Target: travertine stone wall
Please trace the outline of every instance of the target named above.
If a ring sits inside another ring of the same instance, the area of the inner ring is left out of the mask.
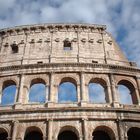
[[[47,63],[52,62],[50,63],[77,62],[90,63],[95,62],[105,64],[111,64],[124,65],[128,66],[130,65],[128,61],[124,56],[120,50],[118,46],[111,35],[105,31],[105,26],[77,24],[77,25],[70,24],[66,25],[60,24],[52,25],[54,24],[46,25],[42,25],[26,26],[13,28],[9,29],[5,29],[0,31],[1,36],[0,41],[1,39],[1,43],[0,62],[1,66],[24,64],[33,64],[42,61],[43,63]],[[66,39],[70,41],[72,46],[72,51],[65,51],[63,48],[63,44]],[[19,52],[13,54],[10,45],[14,43],[18,44]]]
[[[35,130],[42,133],[43,140],[57,140],[60,132],[65,131],[71,131],[75,133],[79,140],[93,140],[92,133],[96,130],[101,130],[106,132],[109,136],[111,140],[128,140],[127,133],[133,127],[140,128],[140,69],[128,61],[124,56],[119,47],[110,34],[106,31],[106,27],[99,25],[77,24],[46,24],[40,25],[24,26],[0,30],[0,102],[1,99],[4,82],[9,81],[13,81],[16,86],[16,95],[14,105],[0,106],[0,134],[4,129],[8,135],[8,140],[24,140],[27,131]],[[77,102],[65,103],[58,103],[58,88],[61,82],[65,78],[69,81],[73,81],[77,90]],[[41,79],[44,81],[47,88],[46,93],[46,103],[29,103],[29,91],[34,79]],[[106,103],[102,104],[95,104],[90,102],[89,99],[88,87],[89,83],[95,81],[105,88]],[[132,89],[132,95],[134,104],[130,105],[121,105],[117,88],[119,83],[122,83]],[[72,49],[70,50],[64,50],[64,40],[70,40]],[[18,52],[13,53],[10,45],[15,44],[18,46]]]

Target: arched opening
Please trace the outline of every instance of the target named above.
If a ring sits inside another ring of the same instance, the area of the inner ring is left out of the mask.
[[[94,131],[92,134],[93,139],[91,140],[115,140],[115,136],[114,133],[109,127],[105,126],[98,126]]]
[[[72,131],[68,130],[66,130],[62,132],[58,135],[58,140],[78,140],[78,138],[76,134]]]
[[[2,91],[1,104],[2,105],[13,105],[15,101],[16,91],[16,83],[14,81],[10,80],[6,81],[3,83]]]
[[[42,133],[38,128],[34,127],[31,127],[27,129],[24,137],[24,140],[43,140],[43,134]]]
[[[120,82],[119,80],[118,86],[118,90],[120,102],[122,104],[126,104],[130,105],[133,104],[137,104],[137,99],[135,91],[135,88],[132,83],[126,80],[121,80]]]
[[[58,89],[58,102],[76,102],[77,100],[77,94],[76,81],[74,79],[70,78],[63,78],[61,81],[61,82]]]
[[[93,139],[91,140],[111,140],[109,136],[106,132],[99,130],[95,131],[94,130],[92,137],[93,135]]]
[[[129,129],[127,133],[128,139],[129,140],[140,140],[140,128],[134,127],[133,127]]]
[[[88,88],[89,97],[89,101],[93,103],[104,103],[108,102],[108,99],[106,91],[107,89],[106,88],[106,84],[104,80],[98,78],[94,78],[96,79],[92,79],[89,83]]]
[[[7,140],[8,134],[4,129],[0,128],[0,140]]]
[[[29,102],[35,102],[44,103],[46,100],[46,94],[49,94],[47,93],[46,92],[46,85],[44,80],[38,78],[33,80],[32,81],[30,87],[29,98]]]

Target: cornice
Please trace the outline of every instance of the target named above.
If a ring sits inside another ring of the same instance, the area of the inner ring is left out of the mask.
[[[91,24],[77,24],[71,23],[71,24],[69,23],[65,24],[67,23],[62,24],[64,23],[60,23],[52,24],[54,23],[51,23],[47,24],[41,24],[29,25],[17,26],[9,28],[1,29],[0,31],[0,35],[11,34],[9,35],[14,34],[18,34],[29,33],[33,31],[36,32],[41,32],[42,30],[46,30],[50,32],[60,31],[58,30],[63,29],[73,29],[75,31],[84,30],[91,29],[89,30],[94,30],[99,29],[97,30],[102,31],[106,30],[106,26],[105,25]]]
[[[17,71],[15,70],[30,69],[45,68],[50,68],[54,69],[52,68],[65,67],[73,67],[71,68],[75,67],[88,68],[101,68],[117,71],[121,71],[121,70],[129,72],[138,72],[139,74],[140,70],[140,69],[136,67],[124,66],[114,65],[104,64],[100,64],[94,63],[96,64],[90,63],[45,63],[41,64],[33,64],[17,65],[13,66],[12,64],[12,66],[0,67],[0,72],[9,71],[13,71],[11,70]]]

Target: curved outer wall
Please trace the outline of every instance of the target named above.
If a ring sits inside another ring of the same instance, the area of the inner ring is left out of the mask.
[[[101,25],[73,24],[46,24],[40,25],[24,26],[0,30],[0,81],[1,97],[2,95],[3,83],[9,80],[13,80],[16,84],[17,90],[14,105],[4,106],[0,106],[0,129],[2,128],[7,131],[9,140],[23,140],[27,129],[30,128],[38,128],[38,130],[42,132],[44,140],[57,140],[59,134],[63,129],[75,132],[79,140],[92,140],[92,133],[97,129],[106,131],[110,136],[111,140],[127,140],[127,132],[130,128],[135,127],[140,128],[140,71],[134,63],[128,61],[122,53],[119,47],[110,34],[106,32],[106,27]],[[57,97],[58,87],[61,82],[61,80],[66,77],[72,78],[76,81],[77,91],[77,102],[73,103],[59,103]],[[46,101],[44,104],[34,103],[28,103],[29,97],[28,93],[30,89],[31,81],[37,78],[43,79],[49,88],[49,95],[46,94]],[[98,82],[105,82],[106,94],[107,102],[104,104],[94,104],[89,102],[88,91],[88,84],[93,79],[99,79]],[[125,84],[131,88],[133,84],[133,91],[135,95],[134,104],[132,105],[122,105],[119,101],[119,96],[116,87],[120,81],[125,81]],[[65,39],[71,43],[71,50],[64,50],[64,44]],[[12,49],[12,44],[14,44],[18,47],[18,51],[15,53]]]

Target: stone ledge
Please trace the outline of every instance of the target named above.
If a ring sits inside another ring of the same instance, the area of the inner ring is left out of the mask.
[[[26,69],[41,68],[48,68],[63,67],[82,67],[89,68],[87,67],[92,68],[107,68],[111,70],[122,70],[136,72],[140,72],[140,69],[138,68],[126,66],[114,65],[104,64],[100,64],[84,63],[45,63],[41,64],[32,64],[18,65],[12,66],[0,67],[0,72],[5,71],[15,70]]]

